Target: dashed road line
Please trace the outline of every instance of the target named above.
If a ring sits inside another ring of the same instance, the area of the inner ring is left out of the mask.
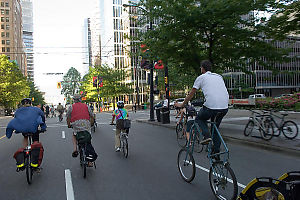
[[[69,169],[65,169],[65,178],[66,188],[66,192],[67,200],[74,200],[74,194],[72,182],[71,171]]]
[[[65,139],[65,131],[62,131],[62,138]]]

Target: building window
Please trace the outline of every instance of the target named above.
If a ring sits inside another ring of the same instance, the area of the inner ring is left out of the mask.
[[[1,32],[1,37],[5,37],[5,32]]]
[[[6,30],[9,30],[10,29],[10,25],[6,25]]]
[[[5,18],[3,17],[1,17],[1,22],[5,22]]]
[[[1,2],[1,7],[4,7],[4,2]]]
[[[5,14],[8,15],[9,15],[9,10],[5,10]]]
[[[2,47],[2,52],[5,52],[5,47]]]
[[[5,7],[9,7],[9,3],[7,2],[5,2]]]
[[[9,36],[9,32],[6,32],[6,37],[9,38],[10,34]]]
[[[6,22],[9,22],[9,17],[6,17]]]
[[[5,13],[4,9],[1,9],[1,14],[4,15]]]
[[[1,24],[1,29],[5,29],[4,26],[4,24]]]
[[[6,40],[6,44],[9,45],[10,45],[10,40]]]
[[[6,51],[9,52],[10,52],[10,47],[7,47]]]
[[[2,44],[5,44],[5,40],[2,40]]]

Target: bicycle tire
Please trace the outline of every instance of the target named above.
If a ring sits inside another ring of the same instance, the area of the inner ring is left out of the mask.
[[[293,121],[289,120],[290,121],[286,121],[283,123],[282,130],[284,136],[289,139],[293,139],[297,137],[298,135],[298,128],[297,124]]]
[[[184,130],[183,124],[181,121],[180,123],[176,125],[176,130],[177,142],[180,147],[185,147],[187,142],[187,140]]]
[[[244,132],[243,132],[245,136],[249,136],[252,132],[254,128],[254,121],[253,120],[249,120],[245,127]]]
[[[128,142],[126,137],[124,135],[124,138],[122,140],[122,149],[124,157],[127,158],[128,156]]]
[[[264,123],[264,128],[265,126],[264,130],[262,129],[260,129],[260,133],[262,138],[266,141],[267,141],[271,140],[274,134],[274,130],[273,123],[271,121],[267,120],[266,120],[262,123]]]
[[[199,134],[197,134],[195,138],[195,141],[193,141],[194,145],[194,151],[198,153],[201,153],[203,150],[203,145],[199,142],[201,142],[203,138],[202,138],[203,136]],[[195,131],[195,129],[193,129],[192,135],[196,133],[194,133]]]
[[[210,167],[209,174],[209,178],[210,186],[216,198],[220,200],[227,199],[235,200],[237,199],[238,191],[237,181],[234,173],[229,164],[230,163],[216,162]],[[228,193],[225,194],[221,193],[220,193],[221,190]],[[229,187],[232,188],[230,192],[228,189]],[[230,176],[229,178],[228,176],[228,172]]]
[[[31,163],[30,156],[26,156],[25,159],[24,164],[25,162],[26,168],[26,175],[27,183],[30,185],[32,182],[32,178],[33,172],[31,167],[30,166],[30,161]]]
[[[187,150],[186,148],[182,148],[179,152],[178,154],[177,161],[177,166],[180,174],[183,180],[189,183],[195,178],[196,167],[195,166],[195,161],[192,154],[187,152]],[[191,173],[186,172],[186,171],[191,170],[191,172]],[[188,159],[186,161],[186,155]],[[186,170],[187,168],[188,170]],[[190,168],[191,166],[191,169]]]
[[[85,150],[82,146],[81,148],[80,151],[80,162],[82,169],[83,173],[83,177],[86,178],[86,169],[87,165],[86,161]]]

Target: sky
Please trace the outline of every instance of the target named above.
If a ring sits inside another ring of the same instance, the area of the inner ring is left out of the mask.
[[[86,52],[87,49],[83,47],[82,40],[82,34],[84,19],[92,16],[93,4],[93,0],[33,0],[34,36],[34,77],[36,86],[42,91],[46,93],[45,96],[46,102],[53,104],[63,103],[64,97],[60,93],[60,89],[57,89],[57,82],[63,80],[63,75],[45,75],[45,73],[62,73],[66,74],[68,70],[72,67],[76,68],[81,74],[83,77],[84,68],[89,67],[84,62],[82,52]]]

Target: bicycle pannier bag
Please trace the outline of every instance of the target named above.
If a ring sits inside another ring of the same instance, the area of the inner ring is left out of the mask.
[[[20,148],[14,153],[13,157],[15,158],[17,167],[20,168],[24,167],[24,148]]]
[[[86,157],[89,162],[92,162],[96,160],[98,156],[93,147],[91,143],[87,143],[86,146]]]
[[[39,167],[41,165],[43,157],[44,149],[41,143],[36,141],[31,145],[31,166],[34,167]]]
[[[81,132],[77,132],[76,135],[76,140],[79,141],[77,142],[81,144],[86,143],[90,143],[91,141],[91,136],[89,132],[87,131],[79,131]]]
[[[118,119],[116,124],[116,128],[119,129],[127,129],[131,127],[131,120],[127,119]]]

